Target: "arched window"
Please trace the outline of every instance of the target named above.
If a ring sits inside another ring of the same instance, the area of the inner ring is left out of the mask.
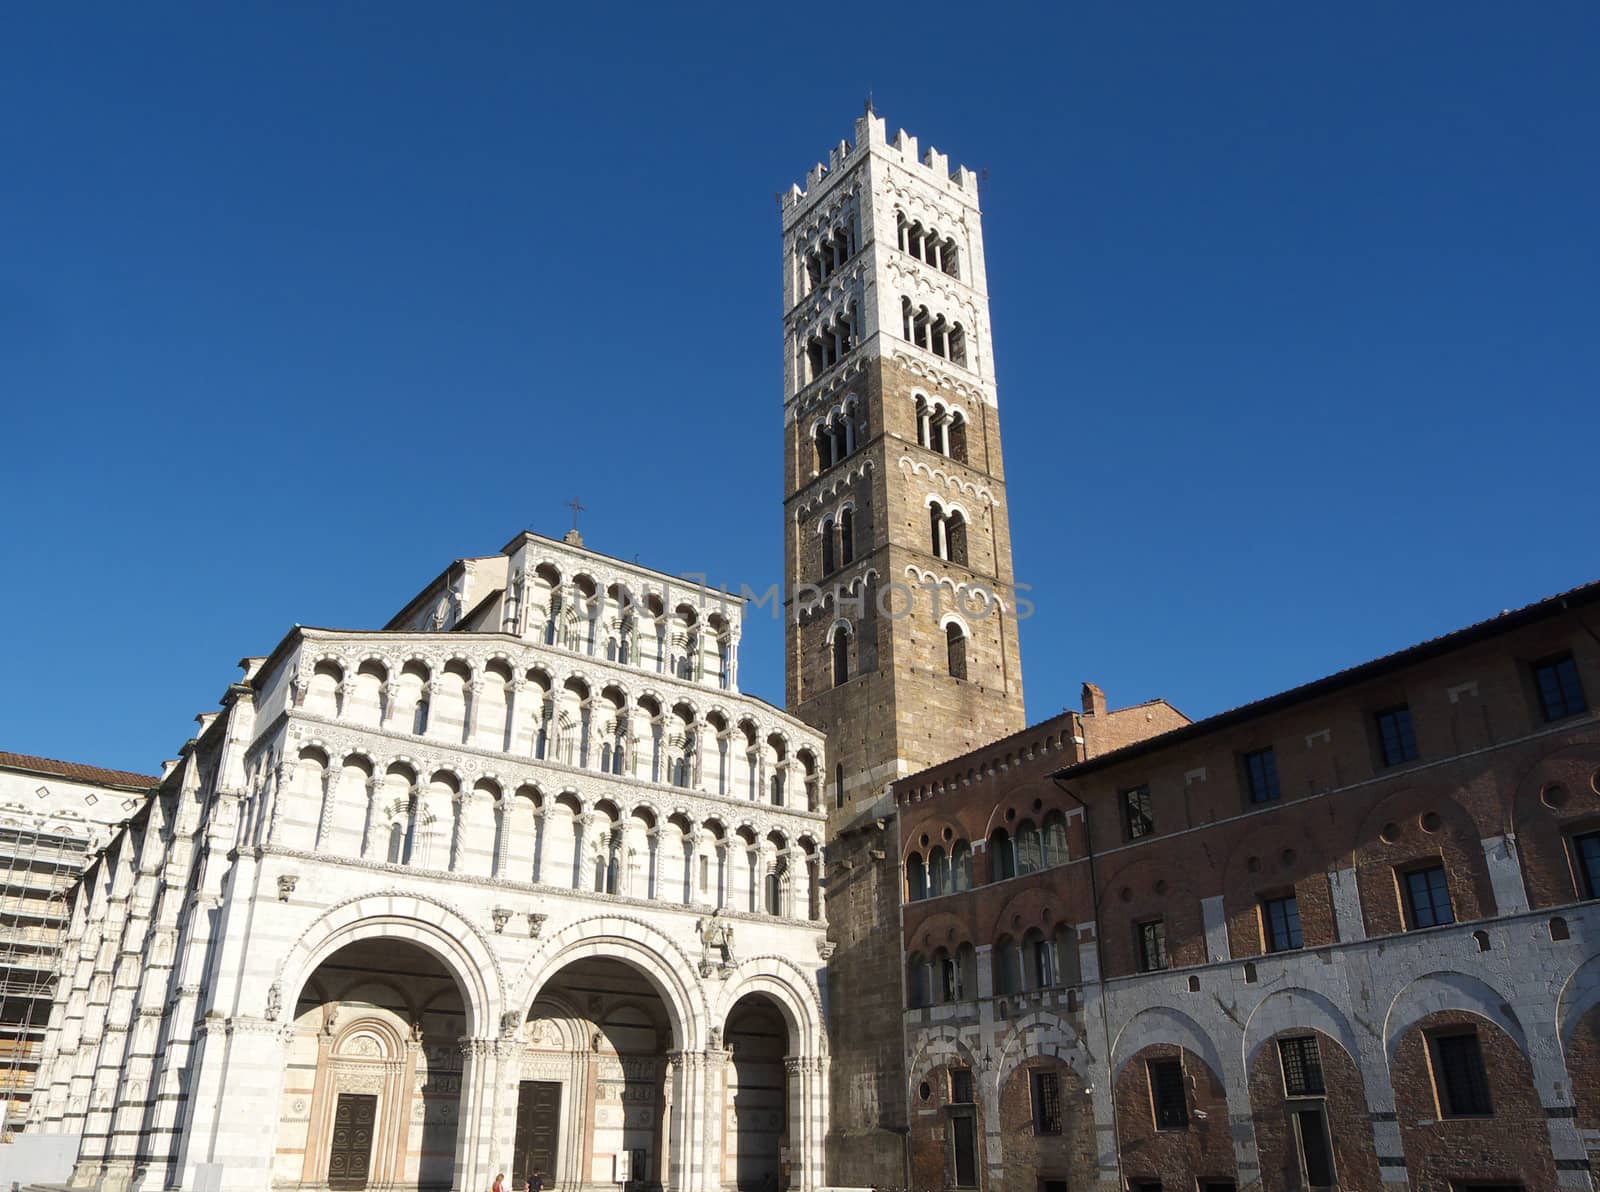
[[[959,624],[952,622],[946,627],[947,651],[947,667],[949,675],[954,678],[964,680],[968,678],[967,665],[967,640]]]
[[[1054,811],[1045,816],[1043,823],[1043,865],[1049,867],[1064,864],[1069,858],[1069,850],[1065,818],[1060,811]]]
[[[945,519],[943,510],[939,503],[935,502],[929,505],[931,552],[937,558],[946,558],[947,542],[944,531],[945,527]]]
[[[927,897],[927,883],[925,866],[920,853],[912,852],[907,857],[905,863],[906,887],[906,896],[908,901],[919,901]]]
[[[990,835],[988,847],[990,860],[991,879],[996,881],[1015,877],[1017,873],[1016,856],[1011,838],[1004,828],[998,828]]]
[[[994,950],[993,986],[995,996],[1019,993],[1021,975],[1019,954],[1016,942],[1009,937],[1003,937]]]
[[[959,463],[968,463],[966,421],[960,414],[953,414],[950,419],[947,429],[947,454]]]
[[[840,549],[839,554],[841,566],[847,566],[854,560],[854,536],[853,532],[854,510],[846,507],[839,516]]]
[[[781,875],[774,869],[765,876],[765,910],[770,915],[781,915]]]
[[[1015,839],[1016,871],[1018,875],[1031,873],[1043,868],[1041,845],[1041,839],[1037,829],[1030,821],[1025,821],[1018,827]]]
[[[957,842],[953,847],[951,855],[951,892],[958,893],[971,889],[973,882],[972,850],[967,842],[963,840]]]
[[[915,412],[917,427],[917,441],[919,446],[928,447],[930,443],[930,412],[925,398],[918,397],[916,401]]]
[[[968,562],[967,539],[967,527],[964,517],[958,512],[953,512],[946,518],[945,535],[947,545],[946,560],[961,566],[966,566]]]
[[[602,772],[608,773],[612,772],[612,754],[613,746],[608,742],[603,742],[601,746],[600,758]]]
[[[845,804],[845,795],[844,772],[842,763],[836,763],[834,780],[836,808],[843,808]]]
[[[849,652],[851,632],[848,626],[840,625],[835,631],[832,648],[833,685],[840,686],[847,682],[850,676],[850,667]]]
[[[420,736],[427,732],[430,708],[430,699],[425,687],[415,706],[413,718],[413,733]]]
[[[391,864],[402,864],[405,838],[405,827],[399,823],[395,823],[390,826],[387,854],[387,862]]]
[[[930,852],[928,862],[928,877],[929,897],[939,897],[949,892],[949,873],[947,856],[942,846],[935,846]]]
[[[770,783],[771,806],[784,807],[784,773],[781,769],[771,774]]]
[[[835,570],[834,541],[834,521],[830,518],[823,521],[821,528],[821,562],[823,575],[830,574]]]

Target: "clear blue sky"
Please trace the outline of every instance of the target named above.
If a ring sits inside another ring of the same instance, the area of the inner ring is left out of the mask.
[[[234,659],[269,650],[292,623],[374,627],[455,556],[492,553],[524,526],[559,534],[571,495],[582,494],[589,545],[661,567],[763,586],[781,577],[780,261],[775,195],[850,129],[870,86],[880,115],[988,175],[983,201],[1016,568],[1038,603],[1022,639],[1029,718],[1075,704],[1082,679],[1100,681],[1115,704],[1161,695],[1202,716],[1599,576],[1594,489],[1600,301],[1600,7],[1453,4],[1053,6],[1022,15],[978,7],[787,9],[512,5],[13,5],[0,19],[0,405],[5,433],[0,748],[146,770],[172,754],[235,676]],[[755,693],[782,702],[781,628],[767,620],[746,633],[741,677]]]

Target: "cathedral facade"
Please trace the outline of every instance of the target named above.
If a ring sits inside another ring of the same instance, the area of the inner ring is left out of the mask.
[[[86,872],[71,910],[65,967],[30,1116],[33,1130],[82,1135],[72,1185],[105,1189],[486,1188],[500,1171],[517,1182],[539,1170],[550,1187],[819,1187],[829,1084],[819,975],[828,954],[821,888],[823,739],[813,729],[737,689],[740,608],[669,577],[529,532],[493,556],[456,561],[380,630],[293,629],[267,657],[251,658],[139,813]]]

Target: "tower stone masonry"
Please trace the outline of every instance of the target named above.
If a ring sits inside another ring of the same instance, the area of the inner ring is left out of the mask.
[[[834,1086],[829,1178],[852,1184],[903,1185],[906,1097],[900,1029],[901,977],[896,944],[899,903],[888,783],[1024,727],[1014,586],[977,179],[902,131],[889,141],[884,122],[870,110],[856,122],[854,144],[842,142],[780,199],[784,268],[785,494],[787,707],[827,736],[829,832],[828,910],[836,952],[829,966]]]

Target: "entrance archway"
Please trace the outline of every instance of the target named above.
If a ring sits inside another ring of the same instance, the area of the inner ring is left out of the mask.
[[[544,1172],[546,1185],[612,1184],[619,1181],[615,1156],[627,1165],[628,1187],[635,1192],[657,1192],[667,1184],[670,1141],[668,1052],[674,1047],[675,1025],[668,1006],[641,969],[612,957],[591,956],[569,962],[541,987],[527,1016],[512,1165],[507,1173],[514,1188],[536,1169]]]
[[[323,960],[304,983],[292,1015],[295,1031],[287,1059],[274,1168],[275,1179],[308,1188],[353,1189],[372,1187],[444,1191],[452,1186],[462,1077],[461,1037],[468,1032],[464,994],[452,974],[431,952],[406,940],[367,939],[340,947]]]
[[[777,1003],[767,994],[753,993],[741,997],[730,1010],[724,1032],[724,1044],[732,1053],[725,1092],[723,1181],[734,1185],[742,1192],[773,1192],[790,1186],[789,1085],[787,1058],[792,1050],[786,1019]]]

